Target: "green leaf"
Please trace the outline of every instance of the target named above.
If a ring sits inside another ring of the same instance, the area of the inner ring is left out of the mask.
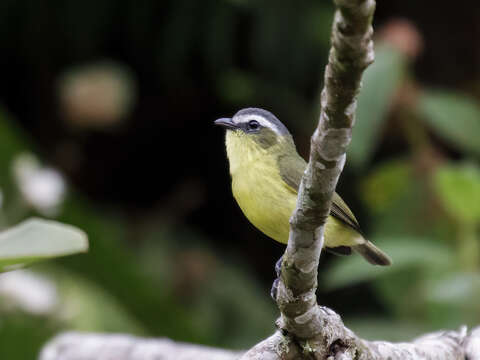
[[[348,150],[348,157],[351,164],[358,169],[364,168],[373,154],[378,141],[383,121],[386,119],[388,110],[397,89],[405,74],[406,64],[405,58],[401,53],[390,47],[384,45],[377,47],[375,55],[375,61],[371,66],[366,69],[362,82],[362,88],[358,97],[356,117],[356,123],[353,132],[352,141]]]
[[[424,267],[443,267],[445,268],[454,262],[453,256],[448,247],[440,243],[435,242],[420,238],[408,237],[397,237],[399,238],[382,239],[382,241],[372,241],[393,258],[393,265],[388,267],[373,266],[369,264],[360,256],[356,254],[338,260],[329,270],[324,280],[324,287],[330,290],[336,289],[385,276],[400,271],[417,266]]]
[[[87,251],[88,247],[88,242],[86,234],[78,228],[53,221],[34,218],[25,221],[14,227],[0,233],[0,272],[7,271],[28,265],[29,264],[38,261]]]
[[[451,92],[436,90],[431,90],[422,94],[419,99],[419,110],[427,122],[438,135],[458,148],[476,156],[480,156],[480,143],[479,139],[480,129],[480,106],[474,99]]]
[[[455,218],[460,221],[473,224],[480,221],[480,171],[479,167],[473,164],[465,164],[461,165],[449,165],[439,168],[434,175],[434,185],[437,193],[446,210]]]
[[[377,212],[383,212],[394,204],[396,200],[405,194],[409,188],[411,180],[411,168],[409,163],[404,158],[390,161],[379,166],[361,183],[361,196],[370,209]]]

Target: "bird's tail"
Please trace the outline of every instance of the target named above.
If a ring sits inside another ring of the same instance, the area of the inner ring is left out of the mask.
[[[374,244],[367,240],[366,242],[360,245],[356,245],[351,248],[365,258],[368,262],[374,265],[388,266],[392,264],[391,258],[381,250],[374,245]]]

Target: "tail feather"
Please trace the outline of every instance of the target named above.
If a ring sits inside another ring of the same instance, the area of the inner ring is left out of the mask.
[[[374,245],[374,244],[367,240],[366,242],[360,245],[356,245],[351,248],[365,258],[368,262],[374,265],[388,266],[392,264],[391,258],[381,250]]]

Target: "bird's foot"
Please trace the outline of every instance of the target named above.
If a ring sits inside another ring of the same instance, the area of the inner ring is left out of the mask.
[[[278,279],[281,275],[281,271],[283,259],[283,254],[276,263],[275,266],[275,271]]]
[[[276,262],[275,267],[275,272],[277,276],[272,285],[271,291],[270,294],[273,300],[276,301],[278,286],[280,280],[282,264],[283,260],[283,256]]]
[[[281,278],[276,278],[273,282],[272,287],[270,292],[271,298],[275,301],[276,301],[277,295],[278,286],[280,279]]]

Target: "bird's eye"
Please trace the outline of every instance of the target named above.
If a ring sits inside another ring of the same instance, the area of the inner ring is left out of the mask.
[[[251,120],[248,122],[248,126],[249,130],[255,130],[259,128],[260,126],[259,122],[255,120]]]

